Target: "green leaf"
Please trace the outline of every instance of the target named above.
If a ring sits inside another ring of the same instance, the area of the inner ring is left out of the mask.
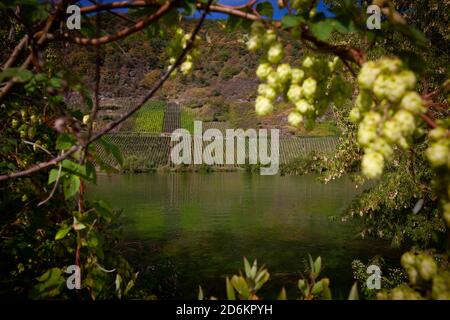
[[[327,20],[320,21],[312,25],[311,30],[314,35],[320,40],[322,41],[326,41],[331,35],[334,28],[333,21],[334,20],[329,19],[325,19]]]
[[[186,0],[182,2],[183,14],[187,16],[189,16],[193,15],[196,11],[196,4],[195,0]]]
[[[123,164],[123,158],[121,153],[118,147],[112,143],[111,143],[108,141],[103,137],[102,137],[96,141],[104,148],[104,150],[107,154],[111,154],[122,167]]]
[[[88,180],[95,184],[97,180],[96,181],[97,175],[97,173],[94,165],[92,162],[88,161],[86,164],[86,175],[89,179]]]
[[[93,231],[92,230],[89,234],[88,241],[87,240],[88,247],[92,248],[96,248],[97,247],[99,243],[99,239],[97,233]]]
[[[332,295],[331,291],[329,287],[329,279],[327,278],[325,278],[320,281],[323,283],[322,299],[325,300],[332,300]]]
[[[287,296],[286,291],[284,287],[282,287],[280,294],[278,296],[277,300],[287,300]]]
[[[251,277],[251,267],[246,257],[244,257],[244,268],[246,276],[249,278]]]
[[[284,27],[284,29],[296,27],[305,21],[303,17],[294,15],[286,15],[282,18],[281,23],[283,29]]]
[[[122,278],[119,273],[117,273],[115,281],[115,285],[118,298],[121,299],[122,295],[121,288]]]
[[[6,79],[16,78],[16,81],[24,83],[25,82],[27,82],[31,80],[33,76],[33,73],[29,70],[23,70],[19,68],[9,68],[0,73],[0,82],[2,82]]]
[[[64,150],[69,148],[76,144],[76,139],[72,136],[68,134],[64,133],[64,134],[59,135],[56,142],[56,149],[59,150]]]
[[[62,86],[62,80],[58,78],[54,78],[56,77],[49,79],[49,85],[52,87],[57,88],[61,88]]]
[[[114,167],[105,161],[104,161],[103,157],[98,154],[99,153],[94,153],[93,155],[96,163],[102,171],[109,173],[114,172],[118,172],[118,169]]]
[[[56,181],[57,179],[59,170],[57,169],[51,169],[50,174],[49,172],[48,184],[50,184]],[[64,173],[61,172],[60,178],[62,178],[64,174]]]
[[[416,45],[422,47],[426,46],[428,42],[428,40],[424,33],[417,29],[408,25],[396,24],[395,27],[401,32],[408,37],[410,41],[411,41]]]
[[[51,280],[57,279],[61,274],[61,270],[58,268],[54,268],[47,270],[47,271],[36,279],[40,282],[45,282]]]
[[[307,288],[307,286],[306,281],[304,279],[300,279],[298,282],[298,287],[300,291],[305,292]]]
[[[39,73],[35,75],[34,78],[36,81],[41,82],[46,81],[47,79],[47,75],[44,73]]]
[[[67,173],[76,175],[88,181],[94,181],[96,177],[96,174],[94,170],[93,172],[91,167],[88,174],[86,165],[82,165],[67,159],[62,161],[61,166],[62,164],[62,170]]]
[[[86,174],[86,170],[85,166],[78,163],[74,162],[70,160],[64,159],[61,164],[64,171],[75,174],[79,176],[85,176]]]
[[[234,290],[230,282],[228,277],[226,277],[226,287],[227,299],[230,300],[236,300],[236,298]]]
[[[266,271],[268,270],[262,270],[258,276],[256,277],[255,282],[255,289],[258,290],[262,287],[262,285],[268,281],[270,277],[270,274]]]
[[[228,19],[227,18],[227,22],[225,30],[228,32],[235,32],[241,25],[243,20],[239,17],[230,15]]]
[[[310,268],[312,273],[315,273],[314,264],[312,257],[309,253],[308,255],[308,259]]]
[[[312,294],[317,295],[321,293],[323,289],[323,285],[321,281],[315,283],[312,289]]]
[[[426,61],[418,54],[412,51],[405,50],[401,50],[396,52],[396,55],[400,57],[409,70],[410,69],[415,72],[421,74],[423,74],[427,65]]]
[[[359,298],[357,282],[355,282],[352,287],[348,297],[348,300],[359,300]]]
[[[108,220],[111,220],[112,214],[112,209],[109,204],[102,200],[98,200],[100,201],[95,201],[93,204],[93,206],[97,213],[102,216]]]
[[[48,299],[53,298],[57,296],[62,292],[64,284],[65,284],[65,280],[60,269],[58,268],[51,268],[43,274],[37,278],[38,282],[32,289],[29,295],[31,299]]]
[[[231,283],[238,293],[244,298],[249,298],[250,296],[250,291],[247,283],[243,277],[241,277],[234,275],[231,280]]]
[[[87,226],[82,223],[78,221],[76,217],[74,217],[73,225],[71,226],[75,229],[74,230],[78,231],[82,230],[86,228],[86,227]]]
[[[315,260],[314,265],[315,272],[318,273],[316,274],[320,273],[321,269],[321,265],[322,265],[321,261],[321,257],[320,256]]]
[[[259,3],[256,7],[257,12],[258,11],[260,15],[265,16],[271,19],[273,16],[273,12],[274,10],[272,4],[268,1],[267,1]]]
[[[134,286],[136,282],[137,277],[139,273],[137,272],[136,272],[133,277],[134,278],[130,280],[127,285],[124,291],[124,295],[125,297],[128,293]]]
[[[256,275],[258,270],[257,269],[257,260],[255,259],[252,266],[250,273],[251,278],[254,278]]]
[[[61,228],[57,233],[55,237],[55,240],[59,240],[64,238],[69,232],[71,230],[72,226],[66,226],[68,227]]]
[[[201,286],[199,286],[198,300],[204,300],[204,294]]]
[[[78,176],[74,175],[68,175],[63,181],[63,189],[65,197],[65,199],[69,199],[75,195],[78,191],[80,187],[80,179]]]

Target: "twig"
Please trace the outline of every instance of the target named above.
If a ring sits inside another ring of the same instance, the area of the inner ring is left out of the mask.
[[[62,9],[65,8],[65,1],[61,1],[58,5],[57,9],[54,14],[49,15],[49,16],[42,31],[41,31],[36,44],[38,46],[42,45],[45,42],[47,34],[53,23],[59,14],[63,13]],[[16,81],[15,79],[11,79],[1,90],[0,93],[0,103],[3,101],[8,93],[13,87]],[[28,56],[25,62],[21,65],[20,69],[27,69],[33,60],[33,53],[28,55]]]
[[[200,19],[191,35],[191,37],[186,46],[172,66],[166,72],[154,86],[146,96],[142,98],[138,105],[131,109],[123,116],[119,119],[111,123],[104,129],[89,139],[85,145],[77,145],[73,146],[64,153],[46,162],[39,163],[28,169],[22,171],[0,175],[0,181],[4,181],[9,179],[13,179],[29,175],[52,166],[65,159],[82,148],[87,144],[89,144],[97,140],[123,122],[140,109],[161,87],[173,72],[181,63],[184,59],[187,53],[191,48],[193,46],[194,40],[200,29],[209,11],[209,7],[213,0],[209,0],[207,7],[204,10]]]
[[[29,37],[27,36],[29,35],[25,35],[16,46],[11,54],[9,58],[6,62],[3,67],[3,71],[4,70],[11,67],[15,62],[19,56],[21,51],[25,47],[28,42]]]
[[[432,118],[433,117],[431,117],[427,114],[420,114],[420,116],[430,127],[435,128],[437,127],[437,125]]]
[[[107,12],[125,21],[135,24],[137,22],[128,17],[113,11],[109,9],[106,9]],[[95,5],[99,5],[101,4],[94,0],[87,0],[90,2],[94,4]]]
[[[13,87],[18,79],[14,78],[9,81],[1,88],[0,93],[0,104],[6,97],[6,96]],[[33,55],[31,54],[30,53],[24,63],[20,66],[20,69],[23,70],[27,69],[30,65],[33,59]]]
[[[61,162],[59,165],[58,172],[55,182],[55,183],[48,197],[44,200],[39,203],[38,203],[37,207],[38,207],[44,204],[50,200],[53,196],[58,186],[59,181],[61,176],[62,166]]]
[[[112,35],[108,35],[97,38],[71,37],[67,32],[62,35],[58,35],[48,34],[46,39],[53,40],[62,40],[74,43],[81,45],[92,45],[96,46],[114,41],[125,37],[143,29],[153,22],[157,20],[173,8],[177,0],[165,2],[155,13],[137,22],[134,26],[123,29]],[[40,36],[40,32],[34,35],[36,36]]]
[[[116,271],[116,269],[114,269],[108,270],[102,267],[96,262],[95,265],[102,271],[107,273],[111,273]]]
[[[28,144],[38,148],[42,150],[48,154],[52,156],[53,156],[47,149],[36,143],[30,141],[24,140],[22,141],[26,144]]]

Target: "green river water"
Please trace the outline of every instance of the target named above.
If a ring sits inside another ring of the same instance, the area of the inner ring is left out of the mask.
[[[339,216],[354,197],[360,191],[346,178],[325,184],[318,182],[315,176],[261,176],[251,173],[160,173],[129,175],[100,176],[97,185],[89,190],[92,198],[107,200],[114,208],[123,210],[124,239],[119,249],[140,273],[140,286],[154,293],[160,298],[196,298],[199,284],[203,287],[205,295],[223,298],[225,293],[224,277],[235,273],[243,266],[242,259],[245,256],[267,266],[272,278],[261,292],[261,297],[276,298],[280,288],[284,285],[291,300],[297,297],[296,286],[300,272],[304,271],[307,254],[322,257],[325,268],[322,274],[331,278],[331,285],[335,298],[346,298],[352,284],[351,262],[355,259],[367,260],[377,254],[394,261],[398,256],[385,242],[361,239],[358,235],[358,227],[352,223],[341,223]]]

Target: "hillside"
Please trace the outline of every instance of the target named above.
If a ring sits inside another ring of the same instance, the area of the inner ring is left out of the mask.
[[[211,20],[206,22],[200,34],[202,40],[201,58],[195,62],[194,72],[188,77],[178,75],[168,80],[158,93],[156,99],[179,104],[184,109],[190,109],[196,119],[208,122],[227,122],[228,127],[251,128],[280,128],[282,135],[333,135],[339,133],[328,114],[311,133],[287,126],[288,103],[278,100],[278,112],[263,118],[256,116],[253,105],[258,83],[255,73],[259,57],[246,49],[244,41],[240,40],[245,35],[241,32],[226,32],[222,22]],[[147,31],[106,46],[102,52],[101,85],[100,93],[103,107],[100,116],[101,123],[112,120],[147,91],[168,66],[168,58],[165,50],[169,39]],[[63,49],[62,60],[76,72],[84,75],[84,82],[92,86],[95,58],[93,50],[88,47],[80,47],[71,45]],[[300,44],[293,42],[286,47],[286,59],[291,62],[297,60],[301,53]],[[184,29],[189,30],[193,25],[192,21],[184,21]],[[108,25],[103,26],[105,30],[116,22],[109,18]],[[69,97],[73,101],[77,101],[76,97]],[[112,105],[114,110],[107,109]],[[130,129],[130,124],[125,128]]]

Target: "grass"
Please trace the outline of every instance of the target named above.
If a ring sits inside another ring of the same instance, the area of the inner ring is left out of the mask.
[[[154,133],[160,133],[162,130],[164,114],[164,111],[166,103],[161,101],[152,100],[139,110],[135,117],[135,119],[133,131],[137,132]]]

